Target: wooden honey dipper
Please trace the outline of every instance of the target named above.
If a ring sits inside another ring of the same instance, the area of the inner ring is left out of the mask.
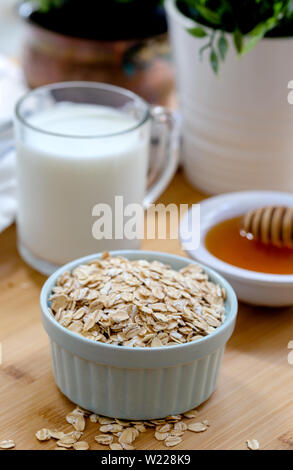
[[[284,247],[293,248],[293,207],[277,206],[267,206],[252,210],[242,217],[240,234],[250,239],[254,239],[266,244],[270,244],[277,247]]]

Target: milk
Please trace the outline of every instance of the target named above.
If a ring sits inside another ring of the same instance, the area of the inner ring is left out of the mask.
[[[18,227],[19,244],[33,256],[54,264],[59,265],[78,257],[108,249],[134,248],[132,240],[97,240],[93,238],[92,229],[94,221],[92,210],[97,203],[109,204],[113,208],[115,195],[123,195],[125,205],[132,203],[142,204],[145,192],[148,161],[149,133],[149,123],[139,126],[136,118],[109,107],[82,104],[60,103],[48,109],[39,112],[26,120],[30,126],[17,130],[17,151],[19,194]]]

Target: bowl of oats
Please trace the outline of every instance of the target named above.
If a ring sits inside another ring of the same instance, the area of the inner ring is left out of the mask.
[[[41,294],[41,308],[43,325],[50,339],[53,371],[57,386],[72,402],[99,415],[131,420],[154,419],[179,414],[196,407],[209,398],[215,389],[225,345],[233,332],[237,313],[237,300],[233,289],[225,279],[214,271],[186,258],[165,253],[131,250],[92,255],[68,263],[50,276],[44,285]]]

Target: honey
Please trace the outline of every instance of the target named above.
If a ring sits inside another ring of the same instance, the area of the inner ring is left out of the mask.
[[[221,222],[212,227],[208,232],[205,239],[205,244],[206,248],[212,255],[225,262],[240,268],[265,273],[289,275],[287,274],[293,274],[293,249],[275,247],[271,245],[267,245],[255,240],[250,240],[245,237],[240,235],[240,224],[242,217],[235,217]]]

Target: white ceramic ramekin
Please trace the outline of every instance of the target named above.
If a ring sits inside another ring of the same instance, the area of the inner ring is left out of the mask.
[[[134,348],[114,346],[91,341],[61,326],[53,317],[48,308],[48,299],[57,280],[64,271],[73,269],[79,265],[100,257],[100,255],[91,255],[74,261],[57,270],[44,284],[41,294],[42,323],[50,338],[54,376],[57,386],[70,400],[84,408],[98,414],[125,419],[154,419],[183,412],[199,405],[207,399],[215,389],[225,345],[233,332],[237,311],[237,301],[235,293],[227,281],[211,269],[204,267],[211,280],[223,286],[227,293],[225,322],[213,333],[195,342],[180,345],[158,348]],[[189,259],[163,253],[134,250],[135,251],[114,251],[112,255],[120,255],[130,259],[159,260],[177,270],[191,263]]]

